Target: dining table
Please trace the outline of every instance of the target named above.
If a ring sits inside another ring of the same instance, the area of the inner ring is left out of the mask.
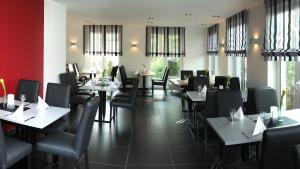
[[[156,75],[155,74],[154,72],[142,72],[138,74],[143,78],[143,95],[144,97],[147,96],[149,95],[146,95],[146,89],[147,79],[148,77],[152,77]]]
[[[92,80],[88,81],[85,85],[82,86],[78,89],[86,90],[97,91],[99,95],[100,99],[99,108],[98,119],[99,120],[95,119],[96,122],[100,122],[109,123],[112,121],[110,120],[105,120],[106,110],[106,104],[107,92],[112,92],[112,93],[118,90],[118,89],[121,84],[116,78],[114,81],[113,81],[106,79],[101,82],[96,80]]]
[[[206,120],[208,125],[213,131],[221,141],[222,145],[223,153],[225,153],[225,148],[231,146],[243,145],[247,145],[253,143],[260,143],[262,140],[262,133],[257,134],[252,136],[257,120],[258,116],[262,116],[259,114],[253,114],[251,115],[245,115],[245,117],[241,119],[236,119],[233,121],[227,117],[221,117],[207,118]],[[281,120],[279,120],[271,126],[269,122],[270,118],[270,113],[265,113],[262,118],[267,128],[272,128],[287,127],[296,125],[300,125],[300,109],[291,109],[293,110],[288,110],[281,112],[282,115]],[[204,142],[206,149],[208,144],[207,141],[207,135],[205,135]],[[221,160],[219,156],[217,160]],[[222,157],[227,156],[223,154]],[[205,129],[207,133],[207,128],[205,128]],[[256,159],[259,159],[258,155]]]

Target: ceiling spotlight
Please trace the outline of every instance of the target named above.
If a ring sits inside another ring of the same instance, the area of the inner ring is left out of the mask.
[[[215,15],[211,17],[215,18],[219,18],[221,16],[217,15]]]
[[[185,13],[185,16],[191,16],[193,14],[189,13]]]
[[[150,20],[154,20],[154,18],[153,17],[149,17],[146,19]]]

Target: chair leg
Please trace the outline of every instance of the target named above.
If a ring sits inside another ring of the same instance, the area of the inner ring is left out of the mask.
[[[80,164],[79,160],[74,160],[75,166],[76,169],[80,169]]]
[[[110,106],[110,120],[111,122],[112,118],[113,111],[112,111],[114,107],[112,106]]]
[[[86,150],[85,153],[85,168],[88,169],[89,169],[89,161],[88,154],[88,150]]]
[[[167,92],[165,84],[163,87],[165,95],[167,96]]]
[[[152,96],[154,96],[154,85],[152,83]]]
[[[29,155],[27,157],[27,169],[31,169],[31,165],[32,157],[33,156]]]

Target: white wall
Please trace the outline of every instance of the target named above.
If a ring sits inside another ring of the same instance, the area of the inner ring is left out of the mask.
[[[45,95],[46,87],[48,82],[59,82],[59,73],[65,72],[66,58],[66,8],[62,5],[52,0],[45,0],[44,3],[44,97]]]

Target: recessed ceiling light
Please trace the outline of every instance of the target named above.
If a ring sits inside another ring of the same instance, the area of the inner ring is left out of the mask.
[[[193,14],[191,13],[185,13],[185,16],[191,16]]]
[[[215,18],[219,18],[221,16],[217,15],[215,15],[211,17]]]
[[[154,20],[154,18],[153,17],[149,17],[146,19],[150,20]]]

